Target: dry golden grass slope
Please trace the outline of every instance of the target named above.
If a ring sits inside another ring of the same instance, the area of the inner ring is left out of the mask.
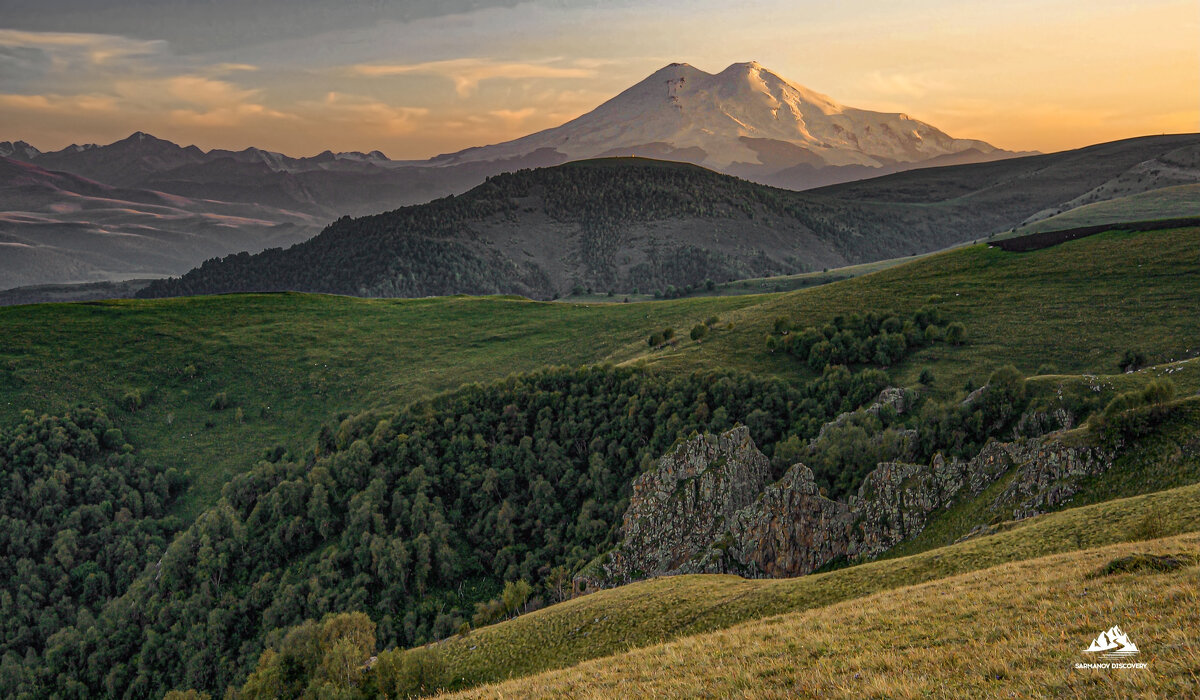
[[[722,574],[661,577],[586,595],[494,625],[483,627],[435,645],[445,671],[444,687],[457,690],[543,673],[695,635],[702,635],[775,616],[823,608],[847,601],[867,599],[874,594],[988,569],[1012,562],[1102,547],[1128,541],[1148,540],[1200,531],[1200,483],[1051,513],[1020,521],[1001,523],[994,533],[904,557],[870,562],[829,572],[788,579],[746,579]]]
[[[1200,551],[1200,535],[1194,533],[1151,541],[1135,542],[1017,562],[877,594],[816,609],[770,617],[720,631],[690,637],[496,685],[480,687],[453,697],[496,698],[557,697],[594,698],[644,697],[861,698],[1200,697],[1200,567],[1194,564],[1165,573],[1144,571],[1095,577],[1110,560],[1137,553],[1194,555]],[[1076,664],[1097,660],[1082,652],[1096,635],[1119,624],[1142,651],[1129,661],[1148,663],[1147,669],[1076,669]]]

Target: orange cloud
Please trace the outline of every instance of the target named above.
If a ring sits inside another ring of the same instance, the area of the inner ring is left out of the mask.
[[[68,113],[73,112],[106,112],[115,113],[118,109],[117,100],[109,96],[101,95],[57,95],[53,94],[41,95],[0,94],[0,107],[23,111]]]
[[[194,110],[178,109],[169,111],[169,121],[174,124],[210,128],[233,128],[245,126],[248,121],[265,119],[276,120],[296,119],[294,116],[256,104],[241,104],[230,106],[218,107],[205,110]]]
[[[459,95],[465,98],[476,90],[481,82],[486,80],[503,79],[587,78],[596,74],[593,67],[562,67],[541,63],[497,62],[472,58],[449,60],[400,65],[361,64],[349,67],[351,74],[369,77],[382,77],[411,74],[422,74],[442,76],[452,80]]]
[[[519,110],[511,110],[505,109],[489,111],[489,114],[500,119],[504,124],[506,128],[513,129],[518,127],[524,123],[527,119],[535,114],[537,110],[531,107],[527,107]]]
[[[227,81],[217,80],[195,75],[183,75],[166,79],[165,81],[149,81],[137,87],[154,89],[160,84],[164,86],[166,94],[178,100],[204,106],[223,106],[244,104],[259,95],[261,91],[252,89],[242,89]]]
[[[302,103],[302,107],[306,115],[315,121],[335,122],[352,125],[356,131],[369,131],[373,128],[383,130],[391,134],[398,134],[414,132],[420,127],[419,120],[429,115],[430,110],[425,108],[394,106],[375,99],[335,92],[329,92],[323,101]]]

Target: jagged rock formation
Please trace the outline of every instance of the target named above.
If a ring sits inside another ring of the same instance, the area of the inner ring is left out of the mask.
[[[769,472],[767,458],[755,447],[744,427],[719,436],[697,436],[683,442],[661,460],[657,468],[639,477],[624,519],[624,539],[590,578],[591,587],[624,583],[651,575],[686,573],[733,573],[754,577],[783,577],[810,573],[835,560],[873,558],[919,533],[936,514],[963,498],[975,498],[1001,477],[1011,474],[1010,481],[989,507],[1019,520],[1063,504],[1079,490],[1082,480],[1108,470],[1113,457],[1099,448],[1067,444],[1054,437],[989,443],[973,459],[948,461],[937,455],[930,465],[882,462],[845,503],[822,496],[808,467],[797,463],[778,481],[763,488]]]
[[[852,525],[852,514],[847,505],[821,495],[809,468],[802,464],[796,464],[776,483],[771,485],[754,505],[739,512],[733,520],[727,552],[729,563],[725,570],[751,576],[783,577],[796,572],[811,572],[825,563],[846,554],[846,534]]]
[[[746,427],[738,427],[719,436],[703,435],[686,440],[661,460],[656,469],[643,474],[634,481],[631,499],[639,507],[627,510],[624,522],[624,549],[613,553],[613,564],[635,579],[686,569],[690,559],[698,552],[708,548],[738,511],[753,503],[770,479],[770,463],[754,444]]]
[[[1027,411],[1020,416],[1013,427],[1013,436],[1023,436],[1044,435],[1054,432],[1073,429],[1077,424],[1079,418],[1065,407],[1059,406],[1054,408],[1043,410]]]
[[[1101,474],[1112,465],[1112,456],[1097,448],[1081,447],[1071,447],[1055,442],[1042,443],[1036,442],[1029,446],[1017,476],[996,499],[996,506],[1012,507],[1012,519],[1021,519],[1045,512],[1066,502],[1078,492],[1085,478]]]

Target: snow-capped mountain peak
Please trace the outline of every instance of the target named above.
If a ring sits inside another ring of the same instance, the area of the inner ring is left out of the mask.
[[[667,65],[590,112],[563,125],[502,144],[471,149],[435,159],[443,164],[519,158],[549,148],[568,160],[611,155],[649,155],[687,161],[722,170],[759,166],[779,170],[802,164],[813,167],[853,165],[872,167],[912,164],[973,149],[983,155],[998,151],[982,141],[955,139],[928,124],[897,113],[883,113],[843,106],[832,98],[785,79],[756,62],[734,63],[715,75],[681,62]]]
[[[11,158],[15,160],[29,161],[41,154],[41,151],[24,141],[19,140],[14,142],[6,141],[0,141],[0,157]]]

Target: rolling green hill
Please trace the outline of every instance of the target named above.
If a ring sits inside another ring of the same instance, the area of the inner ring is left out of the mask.
[[[990,162],[938,168],[928,168],[820,188],[810,193],[851,200],[937,205],[966,200],[987,211],[1012,213],[1034,202],[1054,202],[1041,209],[1067,208],[1149,189],[1196,182],[1200,133],[1140,137],[1098,144],[1074,150]]]
[[[312,240],[285,250],[272,250],[255,256],[239,255],[209,262],[180,279],[154,283],[138,294],[143,297],[219,292],[296,290],[377,296],[418,296],[461,293],[517,293],[548,300],[576,286],[624,292],[698,284],[710,277],[719,280],[800,271],[925,249],[929,245],[902,231],[853,242],[813,228],[811,215],[795,193],[764,187],[687,164],[631,158],[593,160],[496,176],[464,194],[360,219],[341,218]]]
[[[186,685],[216,691],[244,679],[263,649],[305,619],[345,611],[367,611],[381,644],[405,646],[452,636],[466,621],[484,626],[508,609],[506,585],[524,579],[540,597],[561,597],[564,579],[614,544],[633,478],[686,433],[745,424],[769,458],[786,440],[808,441],[828,419],[868,402],[885,385],[926,386],[923,408],[896,425],[924,429],[932,421],[964,422],[922,450],[967,450],[1016,430],[1013,423],[1026,407],[1067,405],[1082,418],[1120,394],[1169,377],[1180,399],[1170,421],[1154,423],[1160,443],[1140,434],[1115,483],[1090,484],[1079,498],[1098,501],[1195,481],[1195,461],[1180,460],[1170,446],[1193,440],[1161,431],[1194,429],[1193,395],[1200,387],[1195,330],[1200,246],[1196,228],[1097,235],[1025,254],[973,245],[820,287],[788,293],[624,304],[559,304],[506,297],[387,301],[284,293],[0,308],[0,416],[7,424],[33,420],[22,408],[62,415],[79,403],[104,409],[121,429],[108,446],[172,476],[171,497],[185,479],[192,487],[174,505],[182,530],[124,593],[109,591],[74,625],[48,617],[38,621],[42,639],[10,675],[26,687],[46,687],[68,677],[82,693],[124,686],[144,695]],[[998,422],[962,403],[968,381],[975,387],[1005,363],[1033,376]],[[778,349],[786,327],[801,337],[810,325],[841,345],[850,368],[822,369]],[[967,500],[933,521],[916,549],[942,546],[995,516]],[[73,470],[54,431],[33,432],[13,453],[40,467],[39,449]],[[615,649],[585,644],[562,658],[577,660]],[[88,572],[51,570],[70,586],[83,586]],[[527,673],[559,663],[532,654]],[[949,323],[964,328],[965,342],[949,342]],[[141,482],[131,504],[159,487]],[[1128,354],[1142,371],[1118,373]],[[496,679],[495,663],[475,678]],[[101,504],[87,513],[114,519]],[[25,622],[10,638],[30,636]]]
[[[192,515],[208,504],[230,476],[250,468],[257,454],[278,444],[296,452],[321,424],[344,412],[398,405],[469,382],[486,381],[551,364],[579,365],[600,362],[643,362],[672,374],[724,367],[784,378],[812,376],[802,362],[765,349],[764,340],[778,316],[794,320],[799,327],[868,309],[909,313],[934,299],[947,316],[965,323],[970,339],[964,346],[921,349],[891,371],[898,382],[912,383],[924,366],[933,369],[936,390],[951,393],[970,378],[981,383],[993,368],[1012,361],[1024,372],[1113,373],[1125,349],[1141,349],[1156,363],[1187,359],[1200,352],[1192,309],[1200,305],[1200,287],[1191,283],[1200,272],[1200,229],[1133,234],[1105,234],[1021,255],[975,245],[830,285],[784,294],[689,299],[637,304],[549,304],[517,299],[463,297],[419,300],[366,300],[341,297],[283,294],[8,307],[0,311],[0,419],[14,421],[23,409],[55,413],[79,403],[109,407],[144,456],[189,474],[192,487],[179,503]],[[670,326],[678,330],[679,343],[652,351],[644,341],[653,331]],[[686,339],[687,328],[712,316],[721,320],[702,344]],[[211,409],[218,393],[226,395],[227,410]]]
[[[918,351],[892,372],[903,382],[912,382],[924,365],[932,368],[938,388],[958,388],[971,376],[982,382],[985,369],[1011,362],[1027,373],[1112,373],[1126,349],[1144,348],[1155,364],[1193,358],[1200,354],[1196,319],[1182,310],[1194,304],[1198,294],[1192,281],[1200,271],[1200,229],[1190,228],[1144,233],[1107,233],[1029,253],[1009,253],[984,245],[970,246],[849,280],[781,295],[763,295],[758,303],[726,314],[731,332],[717,334],[700,348],[690,344],[647,358],[655,366],[681,369],[710,363],[780,373],[797,371],[798,363],[777,353],[764,356],[759,348],[778,317],[789,318],[797,329],[820,323],[834,315],[859,313],[868,309],[890,310],[915,309],[932,300],[946,316],[966,324],[970,342],[959,348],[934,347]]]
[[[1080,206],[1041,220],[1018,227],[1012,235],[1021,235],[1034,232],[1060,230],[1088,226],[1121,224],[1121,222],[1193,217],[1200,216],[1200,185],[1190,184],[1166,187]]]
[[[469,382],[488,381],[550,365],[577,365],[632,359],[647,351],[645,335],[671,325],[679,329],[754,302],[754,297],[621,305],[572,305],[531,302],[525,299],[454,297],[418,300],[369,300],[329,296],[276,294],[6,307],[0,311],[0,420],[14,422],[24,409],[57,414],[80,403],[108,408],[145,457],[179,469],[191,477],[192,490],[181,503],[192,516],[211,503],[227,479],[251,466],[264,450],[279,445],[294,451],[308,445],[319,427],[343,414],[373,407],[395,407]],[[224,395],[224,408],[214,408],[217,395]]]

